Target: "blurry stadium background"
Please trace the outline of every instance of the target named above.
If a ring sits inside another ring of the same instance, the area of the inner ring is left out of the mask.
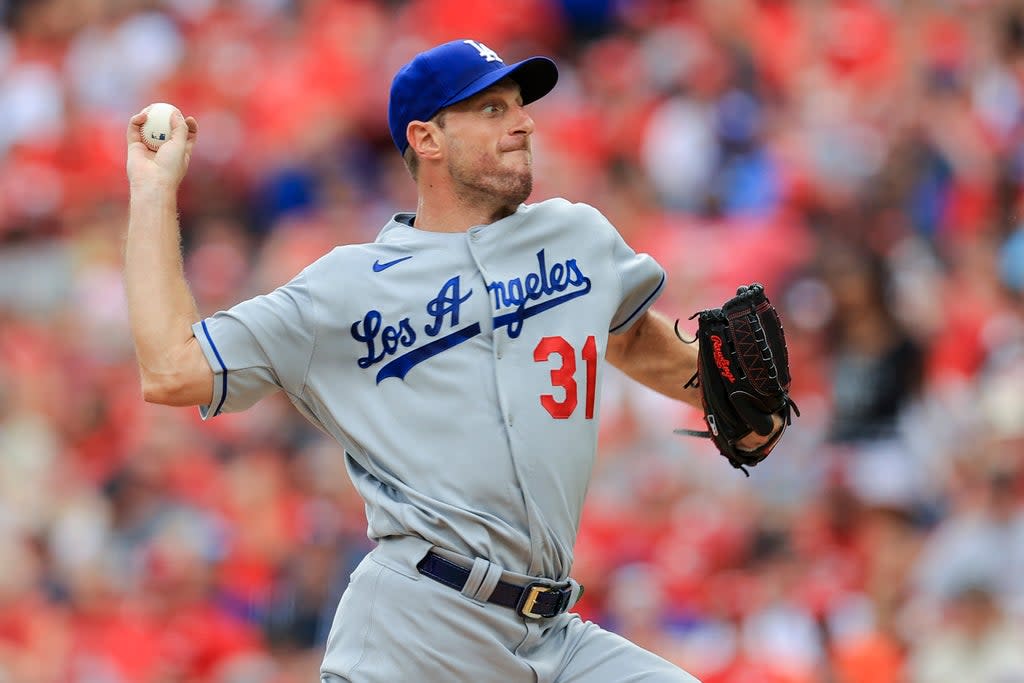
[[[608,374],[603,402],[601,449],[579,539],[575,574],[588,588],[579,612],[669,658],[710,683],[982,683],[1024,680],[1024,48],[1022,3],[970,0],[0,0],[0,509],[0,683],[293,683],[313,681],[334,608],[352,567],[369,548],[361,504],[348,486],[340,453],[279,398],[202,425],[196,411],[145,405],[140,398],[119,274],[125,219],[124,130],[128,117],[151,101],[170,101],[200,120],[200,139],[180,201],[188,274],[203,315],[277,286],[335,244],[372,239],[392,212],[414,208],[414,188],[387,135],[385,105],[392,72],[422,47],[461,36],[482,40],[509,61],[540,53],[556,57],[562,78],[554,94],[535,104],[537,199],[557,194],[599,206],[636,249],[652,253],[669,269],[670,287],[658,308],[676,318],[721,302],[738,283],[762,280],[783,312],[802,414],[778,450],[746,480],[702,441],[672,436],[672,427],[699,425],[699,415]]]

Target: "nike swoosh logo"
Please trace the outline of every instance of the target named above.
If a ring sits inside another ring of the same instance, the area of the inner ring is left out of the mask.
[[[412,255],[404,257],[382,263],[378,260],[375,261],[372,268],[374,272],[380,272],[403,261],[410,259]]]

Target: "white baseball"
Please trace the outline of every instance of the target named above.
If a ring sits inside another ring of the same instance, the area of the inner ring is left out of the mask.
[[[146,109],[147,117],[141,128],[141,133],[143,141],[149,148],[155,151],[171,137],[171,117],[174,112],[180,112],[174,105],[160,102],[149,105]]]

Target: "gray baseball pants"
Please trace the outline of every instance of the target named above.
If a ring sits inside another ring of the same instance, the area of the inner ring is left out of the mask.
[[[667,661],[621,637],[568,612],[550,619],[527,619],[508,607],[478,601],[419,573],[415,566],[431,548],[430,543],[412,537],[381,542],[358,566],[340,602],[324,655],[321,683],[699,683],[697,679]]]

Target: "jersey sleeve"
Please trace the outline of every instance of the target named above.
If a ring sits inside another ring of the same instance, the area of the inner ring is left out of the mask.
[[[621,285],[621,300],[611,322],[609,331],[614,334],[625,332],[653,303],[664,289],[667,274],[658,262],[648,254],[635,252],[622,238],[616,230],[610,225],[612,236],[612,253],[613,267],[618,274]]]
[[[315,344],[315,322],[313,306],[304,273],[289,283],[267,294],[255,297],[194,324],[193,331],[214,373],[213,397],[209,405],[199,407],[203,420],[225,412],[241,412],[275,390],[283,389],[293,397],[301,395]]]

